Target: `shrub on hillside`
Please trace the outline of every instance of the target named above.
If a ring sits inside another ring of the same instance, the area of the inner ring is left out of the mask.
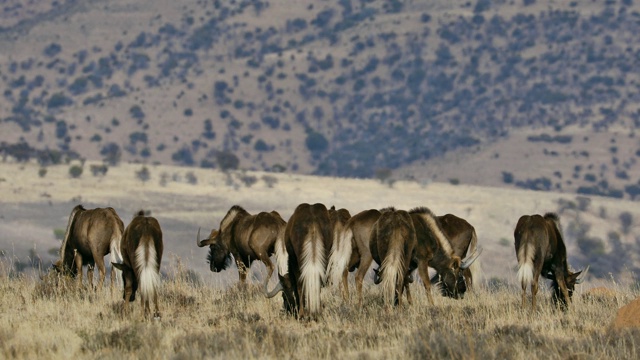
[[[239,165],[239,160],[236,155],[228,151],[220,151],[216,153],[216,160],[219,167],[222,171],[226,171],[233,170],[237,169]]]
[[[72,165],[69,169],[69,175],[73,178],[78,178],[82,175],[83,171],[83,167],[79,165]]]

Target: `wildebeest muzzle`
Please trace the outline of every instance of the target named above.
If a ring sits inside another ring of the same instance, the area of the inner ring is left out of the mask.
[[[213,272],[219,272],[229,267],[231,263],[231,255],[229,251],[225,247],[220,244],[211,244],[207,258],[210,265],[210,270]]]

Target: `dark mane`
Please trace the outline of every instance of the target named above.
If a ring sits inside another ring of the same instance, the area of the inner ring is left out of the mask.
[[[412,214],[428,214],[434,217],[435,217],[435,215],[429,208],[422,206],[421,207],[417,207],[410,210],[409,213]]]
[[[395,207],[391,206],[387,207],[386,207],[379,210],[381,213],[391,211],[396,211]]]
[[[229,210],[228,213],[233,211],[237,211],[239,213],[248,213],[242,206],[235,204],[237,205],[233,205]]]
[[[550,212],[549,212],[544,215],[545,220],[546,219],[553,220],[554,222],[558,222],[559,221],[559,217],[556,213]]]

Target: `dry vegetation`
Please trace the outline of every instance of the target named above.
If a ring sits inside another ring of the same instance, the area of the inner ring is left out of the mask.
[[[57,287],[53,282],[25,276],[9,276],[5,262],[0,270],[0,357],[11,358],[148,358],[387,358],[526,359],[535,358],[612,359],[637,358],[640,351],[640,334],[637,330],[618,332],[608,328],[618,308],[638,293],[619,287],[619,297],[601,301],[583,300],[578,296],[571,311],[565,313],[552,309],[547,290],[542,293],[543,300],[537,312],[521,311],[519,293],[509,288],[484,288],[458,301],[436,296],[435,306],[429,306],[422,287],[413,283],[414,305],[393,309],[384,308],[378,287],[368,283],[365,289],[365,305],[361,308],[341,302],[336,289],[324,289],[324,314],[318,322],[300,322],[280,312],[282,300],[278,297],[271,300],[265,299],[255,284],[243,289],[202,286],[184,276],[184,268],[175,260],[163,284],[161,309],[163,317],[160,321],[144,321],[138,301],[135,305],[132,319],[124,318],[120,312],[121,299],[119,291],[77,289],[63,281]]]
[[[339,179],[282,174],[268,174],[276,180],[268,185],[261,173],[225,173],[209,170],[149,165],[149,179],[143,182],[135,175],[144,165],[128,164],[110,167],[104,176],[93,176],[86,172],[78,178],[69,177],[70,165],[50,166],[45,177],[38,176],[38,164],[1,163],[0,191],[3,195],[0,213],[0,246],[9,251],[0,261],[0,358],[232,358],[489,358],[512,359],[544,358],[637,358],[640,334],[636,331],[618,333],[608,329],[618,308],[638,296],[638,286],[621,274],[608,280],[591,278],[577,293],[573,309],[566,313],[552,310],[547,289],[538,295],[539,309],[534,314],[520,309],[520,293],[514,285],[513,226],[520,214],[564,209],[562,220],[566,223],[571,265],[579,268],[577,243],[569,225],[579,220],[593,225],[589,235],[601,237],[619,228],[618,214],[626,211],[638,218],[636,202],[595,197],[576,202],[574,195],[458,185],[398,181],[391,186],[372,180]],[[436,306],[429,306],[421,285],[413,284],[414,305],[391,310],[384,308],[379,290],[368,277],[365,282],[365,306],[343,303],[336,288],[323,290],[324,316],[317,322],[300,322],[281,313],[282,298],[265,299],[257,287],[261,266],[252,267],[251,285],[246,290],[225,284],[234,283],[235,267],[217,275],[208,270],[203,252],[198,252],[192,239],[198,226],[215,226],[231,205],[240,204],[251,210],[278,209],[286,219],[297,203],[317,201],[347,208],[354,213],[362,209],[394,205],[403,209],[425,204],[440,215],[449,212],[466,217],[476,228],[485,251],[482,259],[487,285],[459,302],[435,295]],[[154,323],[143,320],[138,299],[131,320],[120,316],[121,292],[76,289],[70,284],[54,285],[54,278],[42,281],[35,275],[17,272],[16,263],[30,246],[34,255],[58,244],[51,229],[64,226],[69,211],[79,199],[86,203],[115,206],[127,224],[134,209],[149,208],[162,224],[167,254],[163,261],[162,320]],[[618,291],[617,296],[586,301],[580,296],[597,283]],[[635,241],[635,221],[621,239],[626,245]],[[249,185],[238,179],[243,176],[260,179]],[[190,171],[198,182],[184,181]],[[21,213],[38,214],[30,219]]]

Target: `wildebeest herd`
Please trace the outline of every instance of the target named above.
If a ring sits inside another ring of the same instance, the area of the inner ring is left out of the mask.
[[[251,214],[238,205],[231,207],[220,223],[219,229],[213,229],[207,238],[200,240],[200,228],[196,240],[199,247],[209,246],[207,259],[212,272],[220,272],[229,266],[233,258],[238,269],[240,282],[245,283],[248,270],[255,259],[265,263],[268,273],[263,285],[265,297],[272,298],[282,291],[283,309],[299,318],[316,319],[321,313],[321,289],[331,284],[340,285],[345,301],[349,298],[348,273],[356,270],[355,283],[359,306],[363,303],[362,288],[363,281],[373,261],[378,265],[374,270],[374,283],[381,285],[384,302],[389,305],[400,305],[405,291],[408,304],[412,303],[410,288],[416,268],[422,280],[430,304],[434,304],[430,289],[432,284],[438,284],[443,296],[460,299],[473,285],[481,252],[474,227],[465,220],[451,214],[437,216],[428,208],[420,207],[407,211],[392,207],[367,210],[351,216],[348,210],[317,204],[299,204],[287,222],[275,211]],[[72,210],[60,251],[60,258],[53,266],[57,271],[77,278],[82,284],[82,266],[87,264],[89,283],[92,287],[93,269],[96,265],[100,273],[99,287],[103,285],[105,274],[104,256],[111,253],[113,287],[114,268],[121,270],[125,314],[128,302],[135,301],[135,294],[139,290],[145,316],[151,316],[150,301],[154,302],[153,318],[159,318],[158,294],[163,246],[162,231],[157,220],[140,210],[126,228],[113,208],[85,209],[79,204]],[[574,288],[584,277],[586,271],[570,272],[558,215],[551,213],[543,215],[525,215],[520,218],[514,231],[515,251],[518,263],[517,277],[522,287],[522,308],[526,307],[526,288],[531,286],[532,310],[536,308],[539,275],[552,281],[554,304],[564,309],[569,306]],[[278,281],[273,289],[268,289],[269,280],[276,269]],[[428,268],[434,269],[436,275],[429,278]]]

